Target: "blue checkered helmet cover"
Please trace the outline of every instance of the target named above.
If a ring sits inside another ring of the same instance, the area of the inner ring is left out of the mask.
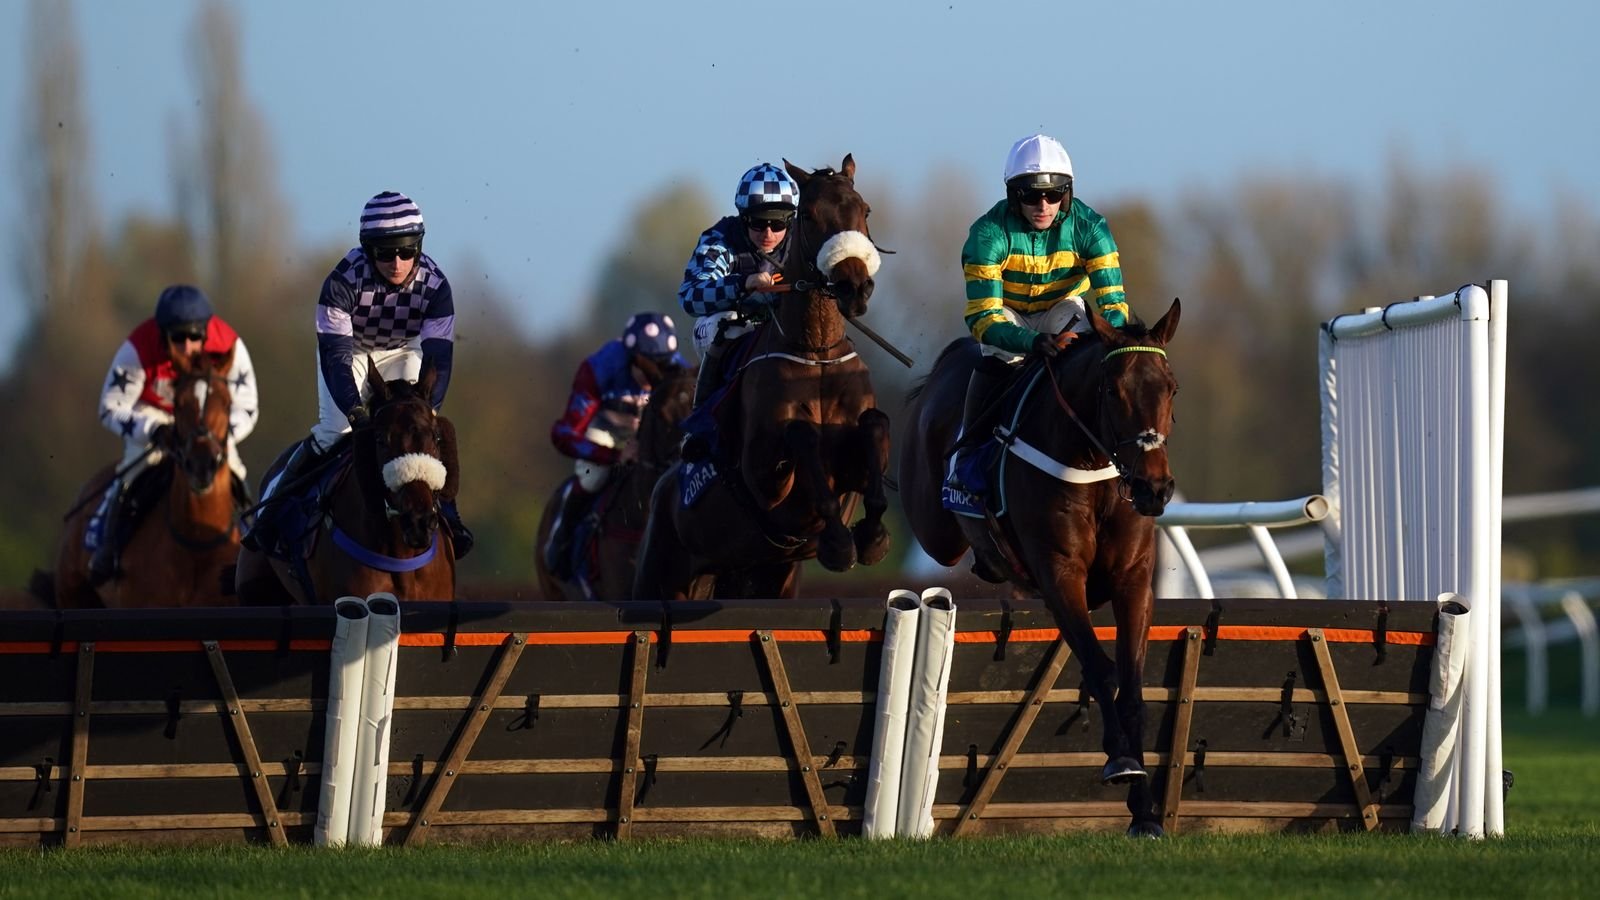
[[[671,358],[679,346],[671,316],[653,312],[643,312],[631,316],[623,330],[621,341],[629,349],[655,359],[663,360]]]
[[[180,324],[207,322],[213,315],[213,308],[208,299],[200,289],[189,285],[174,285],[167,288],[159,295],[155,313],[155,319],[158,327],[165,330]]]
[[[414,236],[420,238],[425,232],[423,218],[419,207],[406,195],[392,191],[385,191],[375,196],[365,204],[361,218],[359,238],[363,244],[378,240]]]
[[[735,204],[740,213],[766,206],[782,205],[793,209],[799,207],[799,187],[783,169],[768,163],[762,163],[751,168],[741,177],[735,196]]]

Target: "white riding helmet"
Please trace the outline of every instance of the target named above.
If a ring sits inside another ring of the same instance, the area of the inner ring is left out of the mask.
[[[1070,186],[1073,178],[1071,159],[1059,141],[1042,134],[1035,134],[1017,141],[1011,149],[1006,162],[1004,180],[1009,188],[1036,189],[1064,189]]]

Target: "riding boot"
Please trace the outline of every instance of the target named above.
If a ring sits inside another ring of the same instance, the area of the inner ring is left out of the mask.
[[[592,500],[592,496],[575,479],[569,482],[560,500],[560,507],[544,552],[547,569],[557,580],[570,581],[573,576],[572,560],[574,535],[578,525]]]
[[[101,506],[101,523],[99,541],[88,564],[89,582],[91,587],[98,587],[118,574],[121,536],[121,522],[124,512],[123,479],[114,479],[106,489],[106,497]]]
[[[464,558],[470,551],[474,545],[475,541],[474,535],[463,523],[455,501],[440,500],[438,505],[440,515],[450,532],[454,551],[454,557],[458,560]]]
[[[697,410],[721,385],[724,358],[726,354],[726,342],[714,341],[708,347],[703,356],[697,379],[691,410]],[[686,461],[695,462],[705,458],[710,452],[709,440],[705,434],[692,432],[685,435],[679,454]]]
[[[279,538],[275,505],[268,505],[271,498],[285,487],[293,483],[322,460],[323,456],[312,438],[306,437],[298,443],[276,478],[272,480],[264,487],[254,522],[241,537],[241,545],[253,551],[274,550]]]
[[[957,438],[957,451],[951,465],[949,482],[951,486],[966,489],[960,482],[959,474],[970,456],[985,443],[985,438],[975,433],[969,434],[977,425],[980,418],[989,412],[998,392],[1006,382],[1011,369],[1005,362],[995,357],[983,357],[970,375],[964,403],[961,430]]]

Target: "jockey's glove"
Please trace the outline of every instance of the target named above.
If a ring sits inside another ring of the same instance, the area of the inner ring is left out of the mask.
[[[371,423],[371,414],[365,405],[357,405],[347,413],[347,417],[353,429],[360,429],[365,427]]]
[[[1051,335],[1040,333],[1035,336],[1032,345],[1032,351],[1047,358],[1055,357],[1061,352],[1061,348],[1057,345],[1056,339]]]

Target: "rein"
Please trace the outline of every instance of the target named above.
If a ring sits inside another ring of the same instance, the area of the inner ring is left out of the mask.
[[[1130,476],[1126,467],[1112,450],[1108,449],[1076,413],[1059,386],[1054,368],[1047,360],[1045,368],[1057,403],[1088,440],[1096,451],[1106,456],[1117,471],[1120,481],[1127,482]],[[1163,357],[1167,355],[1164,349],[1147,345],[1131,345],[1109,351],[1100,361],[1101,366],[1112,357],[1121,354],[1139,352],[1156,353]],[[1116,442],[1115,446],[1120,447],[1128,443],[1137,442],[1137,437]],[[1102,393],[1105,389],[1104,377],[1102,377]]]

